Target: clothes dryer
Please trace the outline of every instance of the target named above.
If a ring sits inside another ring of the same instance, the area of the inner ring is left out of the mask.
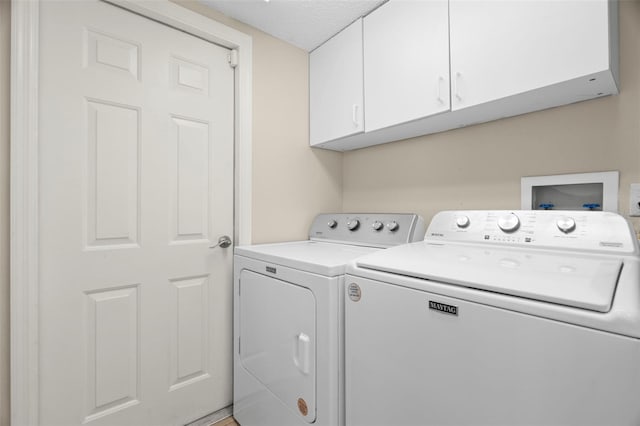
[[[564,425],[640,425],[640,259],[636,237],[626,220],[617,214],[601,212],[519,211],[461,211],[439,213],[432,219],[424,241],[393,248],[359,258],[347,268],[345,309],[346,375],[346,421],[349,426],[413,425]]]
[[[289,426],[311,424],[322,426],[344,425],[343,322],[345,265],[355,258],[389,247],[422,239],[425,231],[424,221],[415,214],[322,214],[316,217],[310,229],[308,240],[301,241],[236,247],[234,261],[234,417],[243,426]]]

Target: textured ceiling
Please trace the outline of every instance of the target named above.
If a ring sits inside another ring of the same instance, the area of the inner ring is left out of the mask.
[[[308,51],[312,50],[358,18],[365,15],[387,0],[234,0],[199,0],[204,4],[223,13],[239,21],[243,22],[285,41]]]

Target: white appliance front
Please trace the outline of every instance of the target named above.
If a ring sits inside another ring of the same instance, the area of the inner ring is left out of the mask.
[[[347,275],[347,283],[359,285],[361,297],[358,303],[346,301],[346,424],[356,426],[472,425],[505,426],[528,425],[617,425],[640,425],[638,398],[640,390],[640,346],[637,339],[599,331],[432,293]],[[443,309],[456,309],[458,314],[454,315],[428,308],[433,302]]]
[[[280,402],[307,422],[312,423],[316,418],[316,317],[317,313],[314,295],[310,288],[294,284],[245,269],[240,272],[239,291],[242,296],[242,303],[240,307],[240,344],[239,353],[241,366],[256,380],[269,389]]]
[[[270,426],[317,424],[326,426],[335,425],[344,417],[341,401],[343,394],[341,357],[343,335],[341,324],[344,275],[325,277],[281,265],[236,255],[235,265],[237,296],[234,303],[236,333],[234,357],[234,417],[243,426],[259,425]]]
[[[615,213],[539,212],[444,212],[436,216],[428,229],[426,240],[365,256],[348,266],[345,284],[345,331],[346,423],[353,426],[412,425],[640,425],[640,315],[640,273],[637,243],[628,224]],[[518,226],[506,226],[513,217],[518,217]],[[501,222],[510,232],[498,229]]]
[[[381,214],[363,215],[334,214],[318,216],[310,229],[310,240],[236,247],[234,261],[234,417],[243,426],[288,426],[313,424],[319,426],[344,426],[344,364],[343,345],[344,275],[346,264],[359,257],[379,251],[383,248],[420,239],[424,236],[424,224],[418,216]]]

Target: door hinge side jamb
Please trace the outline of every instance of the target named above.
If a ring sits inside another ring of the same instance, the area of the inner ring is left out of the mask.
[[[228,62],[230,66],[230,67],[235,68],[238,66],[238,53],[237,49],[234,49],[229,51],[228,56]]]

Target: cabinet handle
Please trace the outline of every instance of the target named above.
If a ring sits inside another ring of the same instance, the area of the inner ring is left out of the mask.
[[[358,104],[353,104],[352,107],[352,120],[355,126],[359,126],[358,113]]]
[[[460,102],[462,99],[461,95],[460,97],[459,88],[459,80],[461,76],[461,74],[460,72],[456,72],[455,78],[454,80],[455,84],[454,85],[454,90],[455,96]]]
[[[442,90],[441,92],[443,81],[444,83],[444,78],[441,76],[439,76],[437,84],[437,98],[438,102],[443,103],[444,103],[444,99],[442,97]]]

